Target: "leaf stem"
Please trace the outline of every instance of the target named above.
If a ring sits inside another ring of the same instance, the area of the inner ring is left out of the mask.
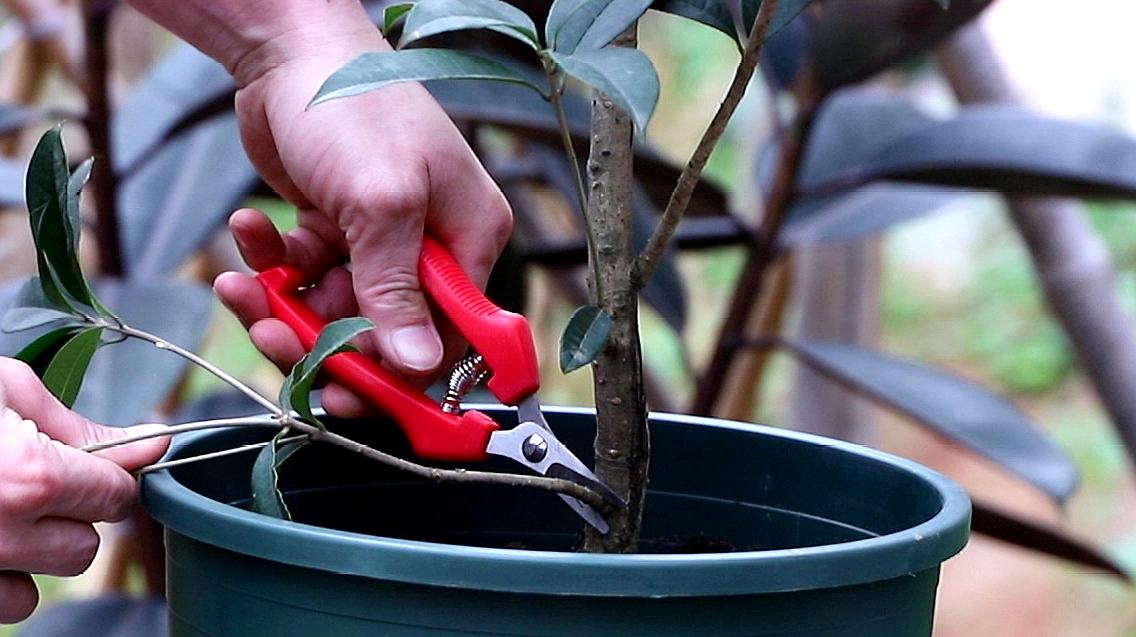
[[[738,68],[724,98],[680,176],[660,220],[647,244],[636,260],[633,281],[637,290],[641,290],[656,270],[666,248],[677,229],[689,205],[691,197],[709,158],[725,131],[744,94],[755,71],[778,4],[778,0],[763,0],[753,27],[746,42]]]
[[[595,251],[596,237],[591,218],[587,213],[588,200],[583,176],[580,170],[580,165],[571,136],[571,130],[563,106],[564,75],[556,70],[555,62],[547,55],[541,55],[542,64],[549,82],[550,92],[549,97],[556,113],[562,143],[574,179],[580,213],[584,218],[590,264],[597,298],[602,298],[602,283],[599,274],[597,256]]]
[[[192,352],[152,334],[129,326],[120,322],[103,319],[94,319],[95,323],[111,331],[152,343],[156,347],[170,352],[182,357],[200,367],[236,389],[263,407],[278,418],[283,418],[287,415],[279,406],[240,380]]]

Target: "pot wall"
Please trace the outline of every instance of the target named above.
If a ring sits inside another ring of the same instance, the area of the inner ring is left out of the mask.
[[[297,454],[282,483],[296,518],[337,529],[271,520],[227,504],[247,501],[251,455],[187,467],[145,480],[146,506],[167,526],[169,598],[172,636],[411,635],[745,635],[809,637],[929,637],[940,563],[964,545],[970,509],[965,495],[949,481],[917,465],[862,448],[809,436],[730,423],[659,417],[652,423],[654,463],[644,536],[649,550],[728,546],[739,551],[724,554],[607,556],[570,553],[581,523],[554,495],[496,487],[421,483],[332,449],[310,449]],[[584,458],[592,435],[592,416],[572,411],[549,417],[560,438]],[[211,433],[177,449],[175,455],[195,454],[267,437],[265,432],[241,430]],[[351,436],[369,435],[388,448],[400,444],[384,426],[347,423]]]

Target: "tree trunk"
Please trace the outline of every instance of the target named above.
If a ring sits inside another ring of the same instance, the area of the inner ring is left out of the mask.
[[[802,338],[832,341],[859,346],[875,345],[879,315],[879,240],[870,239],[848,244],[814,246],[799,250],[794,254],[796,292],[800,319],[796,335]],[[790,411],[787,421],[794,428],[841,439],[868,443],[871,431],[871,406],[867,401],[803,365],[798,365],[790,401]]]
[[[1123,309],[1117,294],[1113,265],[1106,246],[1087,220],[1078,202],[1063,198],[1014,196],[1007,198],[1011,218],[1025,241],[1050,307],[1062,325],[1085,370],[1132,457],[1136,459],[1136,336],[1132,319]],[[979,26],[972,25],[959,32],[937,52],[939,62],[960,102],[1018,102],[1006,72]]]
[[[627,506],[607,518],[612,530],[605,536],[588,529],[585,548],[591,552],[634,552],[637,548],[647,480],[649,449],[638,324],[638,302],[632,276],[637,255],[632,240],[632,152],[633,126],[629,116],[615,105],[607,95],[597,92],[592,102],[591,145],[587,169],[588,191],[588,211],[594,248],[599,263],[593,265],[594,278],[591,282],[594,299],[614,320],[605,346],[592,367],[597,414],[596,475],[627,502]],[[634,26],[612,43],[616,46],[636,46]]]

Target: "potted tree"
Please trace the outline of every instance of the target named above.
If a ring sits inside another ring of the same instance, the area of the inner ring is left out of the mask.
[[[587,225],[593,303],[575,313],[561,342],[564,369],[592,365],[597,413],[563,410],[548,415],[559,437],[581,457],[596,449],[596,473],[627,505],[606,510],[610,532],[585,531],[549,494],[468,482],[469,473],[454,467],[426,467],[407,460],[405,441],[390,427],[326,420],[311,409],[308,394],[324,360],[339,354],[366,325],[358,320],[333,323],[287,378],[278,401],[268,400],[178,345],[126,324],[97,301],[78,266],[78,197],[91,165],[70,171],[57,130],[44,136],[29,169],[27,197],[41,274],[24,292],[23,308],[9,314],[6,328],[52,327],[21,354],[42,368],[45,380],[63,400],[73,400],[92,352],[109,339],[139,338],[194,361],[247,393],[271,413],[266,417],[196,423],[177,430],[228,428],[179,445],[143,482],[146,506],[167,528],[171,628],[174,635],[395,634],[605,634],[930,635],[939,564],[962,548],[968,532],[969,504],[964,492],[940,476],[906,461],[834,441],[726,422],[675,416],[646,417],[635,301],[674,233],[712,150],[750,80],[767,37],[798,14],[806,2],[767,0],[751,12],[739,69],[729,92],[678,182],[659,225],[643,251],[634,250],[629,215],[633,127],[643,128],[658,96],[658,81],[648,59],[633,48],[636,21],[651,3],[559,1],[553,4],[542,39],[529,18],[502,2],[425,0],[387,9],[387,28],[403,20],[403,43],[449,30],[488,28],[518,40],[538,57],[546,74],[546,87],[494,60],[457,52],[420,50],[365,56],[330,77],[313,104],[406,80],[489,78],[532,86],[556,108]],[[588,168],[581,172],[560,102],[564,89],[573,80],[595,87]],[[601,502],[588,489],[547,478],[525,484]],[[491,465],[483,482],[498,482],[508,467]],[[487,412],[507,426],[513,412],[490,408]]]

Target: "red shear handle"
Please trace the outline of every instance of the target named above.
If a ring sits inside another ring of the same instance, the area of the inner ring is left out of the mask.
[[[475,411],[468,411],[460,417],[442,412],[435,403],[414,386],[365,355],[355,352],[345,352],[328,357],[323,367],[334,380],[370,401],[395,420],[404,431],[415,453],[422,458],[443,461],[484,461],[487,457],[486,448],[491,434],[498,429],[498,424],[485,414]],[[299,271],[283,265],[261,273],[257,277],[265,289],[273,316],[284,321],[298,336],[306,350],[310,351],[326,322],[307,307],[295,294],[302,281]]]
[[[527,321],[523,316],[497,307],[476,287],[446,249],[430,237],[424,237],[423,246],[419,261],[419,277],[423,287],[476,351],[483,356],[492,374],[487,384],[495,396],[505,404],[514,405],[536,392],[540,385],[539,368],[533,337]]]

